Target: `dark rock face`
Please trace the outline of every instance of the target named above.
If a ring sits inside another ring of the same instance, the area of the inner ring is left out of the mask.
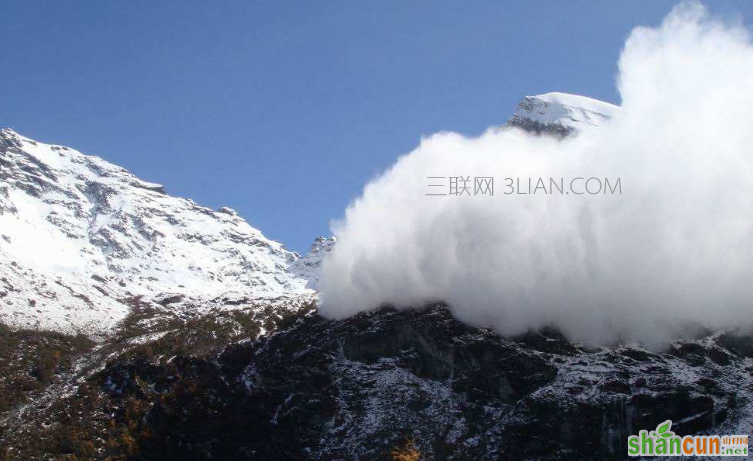
[[[572,127],[551,123],[553,124],[546,124],[536,121],[524,118],[517,118],[513,117],[508,123],[510,126],[514,126],[533,133],[540,134],[548,134],[563,138],[573,134],[574,130]]]
[[[730,432],[748,418],[753,407],[753,363],[740,352],[752,339],[736,335],[734,350],[727,348],[729,338],[713,336],[676,345],[664,354],[633,347],[587,348],[572,344],[555,331],[545,330],[507,339],[457,322],[442,305],[417,310],[384,309],[339,321],[327,321],[310,309],[281,320],[277,332],[258,341],[235,343],[206,354],[188,354],[169,348],[177,340],[168,336],[109,360],[101,371],[89,377],[76,394],[39,419],[54,422],[44,435],[51,440],[74,440],[28,451],[27,459],[45,459],[64,450],[83,459],[140,460],[387,460],[392,449],[410,439],[427,460],[534,460],[625,459],[628,436],[672,418],[676,433]],[[33,446],[37,439],[24,440],[16,427],[9,439],[15,447]]]

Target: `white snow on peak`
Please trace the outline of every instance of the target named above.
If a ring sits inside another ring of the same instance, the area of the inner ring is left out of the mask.
[[[167,195],[161,185],[142,181],[121,167],[66,147],[41,143],[22,136],[9,129],[0,130],[0,321],[13,327],[49,329],[71,333],[106,334],[129,313],[132,299],[170,293],[209,298],[230,292],[259,297],[294,296],[313,293],[306,286],[309,277],[319,278],[310,271],[300,275],[292,268],[302,257],[266,237],[241,218],[234,210],[224,207],[216,211],[199,205],[190,200]]]
[[[322,261],[337,243],[334,237],[318,237],[304,258],[265,237],[230,208],[209,209],[187,199],[168,196],[162,186],[139,179],[125,169],[94,156],[88,156],[67,147],[42,143],[22,136],[7,128],[0,130],[0,322],[16,328],[37,328],[96,336],[110,333],[128,314],[135,299],[157,299],[167,294],[192,300],[217,299],[233,292],[244,299],[309,296],[317,289]],[[508,124],[538,133],[548,132],[563,136],[605,123],[620,114],[620,107],[590,98],[560,92],[524,97]]]
[[[336,243],[336,237],[324,237],[320,236],[315,239],[308,254],[297,261],[292,267],[293,272],[308,280],[307,287],[313,290],[317,290],[320,279],[321,269],[321,265],[324,258],[333,250]]]
[[[562,134],[566,134],[593,126],[602,126],[621,112],[621,107],[588,97],[556,92],[532,96],[526,96],[519,104],[513,116],[507,123],[537,132],[544,131],[552,131]]]

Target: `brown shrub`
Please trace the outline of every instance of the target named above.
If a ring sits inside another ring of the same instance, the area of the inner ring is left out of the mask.
[[[392,461],[425,461],[425,459],[417,448],[413,439],[407,439],[404,443],[394,448],[390,452],[390,454]]]

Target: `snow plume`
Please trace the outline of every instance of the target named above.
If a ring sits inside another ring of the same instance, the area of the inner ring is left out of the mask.
[[[753,45],[745,28],[712,19],[701,5],[693,3],[677,6],[658,28],[637,28],[630,34],[620,58],[618,84],[624,109],[610,123],[561,140],[551,136],[539,136],[514,128],[492,129],[474,139],[446,131],[423,139],[416,150],[399,158],[393,167],[365,187],[363,194],[348,207],[343,220],[332,225],[339,242],[323,265],[321,314],[330,317],[345,317],[386,303],[402,307],[417,306],[429,301],[446,301],[458,319],[510,335],[553,324],[574,340],[602,344],[617,341],[639,341],[655,347],[689,333],[688,325],[701,324],[717,328],[749,323],[753,313]],[[622,194],[565,194],[505,195],[504,178],[547,178],[564,178],[566,190],[572,177],[621,179]],[[495,177],[495,196],[427,196],[431,176]]]

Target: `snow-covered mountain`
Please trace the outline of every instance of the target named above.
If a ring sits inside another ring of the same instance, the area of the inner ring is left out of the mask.
[[[230,208],[208,209],[192,201],[167,195],[162,186],[140,180],[129,172],[98,157],[85,155],[68,147],[46,144],[24,137],[9,129],[0,130],[0,321],[12,327],[47,329],[69,333],[106,334],[130,313],[134,298],[159,301],[176,294],[192,300],[212,300],[226,293],[235,293],[244,298],[311,295],[317,287],[322,260],[335,246],[335,237],[315,239],[309,254],[302,257],[267,238]],[[620,107],[586,97],[559,93],[524,97],[507,125],[563,136],[585,128],[598,127],[619,114]]]
[[[162,187],[139,179],[121,167],[66,147],[39,143],[5,128],[0,133],[0,321],[14,327],[31,327],[68,332],[105,333],[129,312],[127,300],[135,297],[171,293],[211,298],[226,292],[239,292],[245,295],[270,297],[311,293],[306,287],[307,279],[288,270],[301,258],[252,227],[230,208],[208,209],[188,200],[167,195]]]
[[[596,348],[570,342],[558,331],[548,328],[505,339],[490,330],[463,325],[442,302],[407,310],[384,307],[336,321],[317,315],[315,291],[323,261],[337,243],[335,238],[318,237],[304,258],[265,237],[228,208],[213,210],[165,194],[161,186],[141,181],[120,167],[61,146],[41,144],[4,129],[0,140],[0,346],[0,459],[158,459],[164,461],[190,459],[384,459],[387,454],[424,453],[422,459],[552,461],[580,459],[623,459],[628,436],[671,419],[678,434],[748,434],[753,427],[753,339],[747,331],[699,332],[694,339],[675,342],[663,353],[632,344]],[[561,137],[588,131],[619,115],[620,108],[587,98],[553,93],[523,99],[508,126]],[[107,335],[98,343],[55,333],[9,330],[1,324]]]
[[[509,119],[508,124],[538,133],[546,132],[564,136],[586,128],[601,126],[620,114],[621,108],[612,104],[582,96],[556,92],[532,96],[526,96],[519,104],[513,116]]]
[[[318,289],[321,271],[321,266],[324,259],[334,248],[336,243],[336,237],[324,237],[320,236],[315,239],[311,246],[309,253],[295,262],[291,268],[293,272],[308,280],[307,287],[314,290]]]

